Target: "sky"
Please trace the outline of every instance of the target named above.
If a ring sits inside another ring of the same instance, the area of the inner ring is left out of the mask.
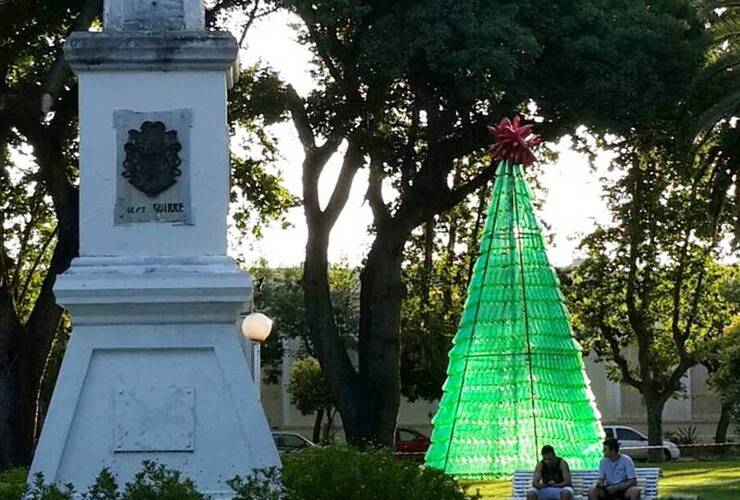
[[[553,243],[549,250],[550,262],[556,266],[566,266],[579,257],[577,246],[580,239],[594,229],[597,223],[609,223],[611,219],[602,196],[600,177],[607,175],[608,158],[601,157],[593,170],[585,156],[570,149],[570,141],[566,137],[555,148],[560,154],[557,162],[543,165],[540,181],[546,192],[543,206],[537,216],[552,229]],[[295,32],[289,25],[297,20],[281,13],[260,20],[251,28],[241,55],[242,64],[246,65],[261,61],[269,64],[302,95],[309,92],[312,84],[309,72],[310,53],[297,43]],[[329,257],[332,262],[346,260],[352,265],[359,264],[367,252],[372,239],[367,230],[372,219],[369,207],[363,201],[366,188],[367,172],[361,169],[355,180],[350,198],[333,231],[329,249]],[[248,263],[263,258],[272,266],[293,266],[303,262],[306,230],[301,207],[289,211],[288,219],[292,226],[286,230],[275,224],[265,229],[263,239],[246,243],[239,250]],[[291,124],[287,123],[272,128],[278,138],[282,157],[277,167],[281,172],[287,188],[296,195],[301,195],[301,166],[303,154],[297,135]],[[320,185],[322,203],[327,200],[339,170],[341,159],[334,157],[322,175]]]

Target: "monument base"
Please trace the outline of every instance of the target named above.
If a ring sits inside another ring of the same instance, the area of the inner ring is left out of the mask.
[[[42,472],[47,482],[70,483],[83,492],[105,466],[116,475],[121,485],[132,479],[144,460],[152,460],[181,472],[197,483],[199,491],[221,499],[234,496],[225,482],[237,474],[245,475],[256,469],[280,466],[279,458],[252,379],[242,338],[234,321],[250,292],[250,279],[227,257],[172,258],[168,257],[132,258],[84,258],[77,259],[55,288],[59,302],[71,311],[75,324],[30,473]]]

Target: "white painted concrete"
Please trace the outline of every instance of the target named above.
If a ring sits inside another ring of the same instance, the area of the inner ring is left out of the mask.
[[[104,467],[110,468],[122,484],[131,480],[143,460],[154,460],[177,469],[195,481],[201,490],[218,498],[230,498],[227,479],[280,463],[251,373],[248,349],[235,327],[240,311],[251,302],[251,280],[226,254],[226,221],[229,191],[228,134],[226,116],[226,88],[237,47],[232,36],[207,33],[87,33],[70,36],[66,53],[80,80],[80,256],[54,287],[58,302],[70,310],[74,327],[30,473],[42,472],[48,481],[73,484],[83,492]],[[177,195],[192,205],[187,222],[115,222],[116,188],[123,134],[116,134],[113,115],[119,110],[144,113],[147,120],[172,121],[173,112],[184,110],[193,126],[183,134],[187,178]],[[181,0],[148,3],[170,9]],[[122,0],[107,0],[106,13],[113,7],[122,8]],[[124,27],[129,9],[118,10]],[[192,9],[202,9],[202,3],[185,0]],[[188,46],[178,51],[180,41]]]
[[[64,483],[71,482],[83,489],[103,467],[108,467],[127,482],[140,467],[143,460],[154,460],[182,471],[194,480],[202,490],[214,494],[229,493],[225,480],[253,469],[274,466],[279,463],[272,440],[235,332],[230,324],[185,324],[175,325],[92,325],[76,327],[68,351],[33,466],[33,471],[43,471],[48,480]],[[177,405],[161,406],[157,400],[140,399],[140,421],[120,420],[127,416],[116,408],[116,394],[122,390],[142,393],[146,391],[188,387],[194,389],[193,424],[182,423],[172,416]],[[178,449],[153,451],[145,448],[138,452],[131,448],[123,452],[116,449],[116,428],[121,425],[149,432],[188,434],[192,440],[192,452],[184,452]]]
[[[199,30],[204,28],[205,24],[204,6],[201,0],[110,0],[105,2],[104,13],[104,25],[106,30],[118,31],[139,30]]]
[[[80,154],[81,198],[80,252],[82,256],[165,255],[177,256],[208,255],[226,255],[226,219],[229,191],[228,150],[228,134],[226,120],[226,79],[224,71],[140,72],[99,72],[80,72]],[[192,109],[190,182],[192,211],[192,225],[149,223],[114,226],[114,209],[109,202],[116,198],[116,134],[113,118],[114,110],[130,110],[140,112],[168,111],[175,109]]]

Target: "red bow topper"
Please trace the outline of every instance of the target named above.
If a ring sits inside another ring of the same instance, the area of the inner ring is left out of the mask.
[[[533,164],[536,160],[534,155],[530,149],[542,143],[542,139],[532,132],[533,125],[522,125],[518,115],[511,120],[508,118],[503,118],[499,124],[495,126],[488,126],[489,131],[496,140],[496,143],[490,146],[489,151],[494,161],[506,161],[513,164],[519,164],[525,166]]]

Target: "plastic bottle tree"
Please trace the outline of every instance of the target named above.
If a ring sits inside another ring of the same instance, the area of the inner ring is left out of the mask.
[[[574,338],[558,279],[548,260],[541,229],[535,218],[531,204],[533,196],[522,175],[522,167],[532,164],[535,159],[530,149],[541,141],[517,117],[488,128],[497,141],[491,148],[492,160],[499,163],[486,223],[465,306],[449,357],[448,374],[438,412],[433,420],[432,443],[426,455],[427,465],[464,479],[484,479],[511,473],[516,470],[534,468],[542,445],[553,444],[558,455],[568,460],[571,469],[592,469],[598,467],[603,430],[585,370],[580,346]]]

